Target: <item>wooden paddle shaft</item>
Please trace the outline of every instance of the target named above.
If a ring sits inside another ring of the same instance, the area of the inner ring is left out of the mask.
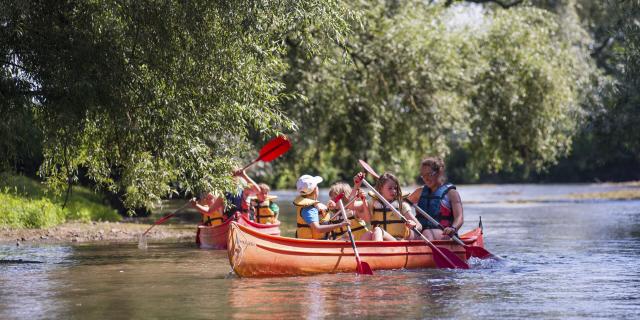
[[[380,194],[377,190],[370,185],[366,179],[362,179],[362,181],[378,198],[381,201],[387,206],[406,223],[406,218],[395,208],[383,197]],[[450,265],[455,267],[456,265],[445,255],[429,240],[420,232],[419,232],[415,226],[413,229],[427,244],[432,250],[432,251],[436,252],[447,261]]]

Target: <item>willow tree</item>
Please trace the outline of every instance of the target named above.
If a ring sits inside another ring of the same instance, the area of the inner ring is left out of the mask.
[[[283,57],[286,38],[296,39],[304,50],[314,50],[318,39],[328,38],[339,43],[347,27],[348,12],[335,1],[289,1],[267,2],[245,1],[220,2],[202,1],[133,1],[101,0],[71,1],[10,1],[0,3],[1,111],[17,115],[27,112],[27,116],[14,118],[31,119],[42,134],[43,163],[39,171],[54,189],[60,189],[76,179],[80,168],[99,185],[115,192],[123,192],[127,206],[145,205],[176,190],[176,181],[183,190],[199,191],[204,190],[222,191],[231,187],[230,172],[247,153],[248,131],[259,132],[264,139],[293,128],[295,124],[277,108],[281,102],[292,97],[282,92],[283,86],[280,76],[288,67]],[[3,117],[3,142],[11,135],[11,128],[18,127]],[[3,150],[6,159],[21,141],[14,138]]]
[[[498,8],[490,9],[476,5],[446,5],[412,1],[377,1],[355,4],[353,10],[361,12],[361,19],[345,42],[325,46],[331,59],[308,59],[299,56],[294,42],[290,51],[291,63],[301,67],[289,70],[288,79],[292,91],[302,92],[308,100],[289,102],[283,110],[301,126],[296,139],[305,147],[290,155],[294,172],[307,171],[322,172],[329,179],[346,178],[358,169],[356,159],[365,157],[380,170],[389,169],[408,179],[416,175],[418,161],[425,155],[448,156],[454,147],[463,149],[468,155],[466,166],[471,176],[484,171],[497,171],[523,165],[535,170],[546,166],[568,151],[580,112],[581,91],[590,71],[588,53],[581,48],[576,48],[553,13],[532,7]]]

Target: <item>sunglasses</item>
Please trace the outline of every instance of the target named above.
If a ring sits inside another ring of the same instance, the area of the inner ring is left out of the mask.
[[[421,175],[424,177],[432,177],[437,175],[439,173],[436,171],[434,172],[428,173]]]

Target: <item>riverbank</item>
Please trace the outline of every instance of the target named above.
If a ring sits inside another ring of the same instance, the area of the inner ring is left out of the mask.
[[[41,229],[0,226],[0,243],[10,243],[19,245],[31,243],[75,243],[98,242],[137,242],[140,235],[156,221],[166,214],[173,212],[184,204],[184,200],[164,201],[162,207],[155,210],[152,216],[143,218],[126,218],[119,222],[84,222],[75,220],[51,227]],[[564,202],[569,201],[577,203],[595,201],[640,200],[640,182],[633,182],[586,185],[553,185],[551,193],[547,185],[506,185],[502,186],[480,185],[461,186],[460,189],[464,194],[463,200],[466,205],[493,203],[545,203],[559,201]],[[148,241],[194,241],[196,226],[199,216],[194,210],[183,210],[179,216],[166,223],[154,227],[148,235]],[[295,195],[294,191],[282,190],[277,192],[280,196],[281,213],[286,217],[290,217],[293,211],[290,202]],[[293,234],[294,230],[288,230],[285,225],[283,232],[288,235]]]
[[[133,242],[138,241],[139,237],[150,225],[146,224],[126,222],[68,222],[50,228],[36,229],[25,229],[5,227],[0,227],[0,243],[14,243],[18,246],[26,244],[39,243],[75,243],[98,242]],[[195,224],[173,224],[171,225],[158,225],[151,230],[146,236],[148,240],[161,240],[194,241],[196,226]]]

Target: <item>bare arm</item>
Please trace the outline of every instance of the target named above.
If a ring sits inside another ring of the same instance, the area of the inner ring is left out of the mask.
[[[367,202],[365,197],[363,195],[362,200],[362,204],[358,207],[354,207],[354,212],[357,217],[367,222],[371,221],[370,207],[373,204]],[[354,178],[354,187],[351,192],[350,197],[355,196],[360,196],[359,194],[363,194],[360,188],[361,186],[362,179],[364,179],[364,173],[358,173]]]
[[[222,212],[224,208],[224,202],[223,198],[219,197],[213,202],[213,203],[209,210],[212,212]]]
[[[314,232],[319,233],[324,233],[329,232],[336,228],[348,225],[350,223],[348,222],[343,222],[335,224],[320,225],[319,222],[313,222],[309,224],[309,225]]]
[[[234,172],[234,175],[244,179],[244,180],[248,182],[248,186],[244,189],[245,193],[250,194],[257,194],[261,192],[261,190],[257,183],[248,176],[244,170],[238,170]]]
[[[411,210],[408,204],[403,202],[402,209],[402,213],[405,218],[408,222],[410,228],[413,221],[414,224],[418,231],[422,231],[422,226],[421,224],[413,214],[411,214]]]
[[[209,211],[209,207],[205,205],[201,205],[201,204],[196,203],[191,205],[201,213],[201,214],[206,215],[207,215]]]
[[[417,204],[419,200],[424,187],[425,186],[421,187],[420,187],[413,191],[407,198],[411,203]]]

